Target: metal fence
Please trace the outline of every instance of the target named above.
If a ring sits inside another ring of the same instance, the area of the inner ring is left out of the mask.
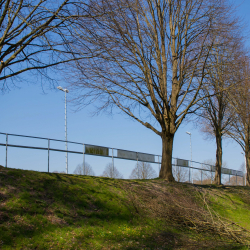
[[[188,175],[188,182],[191,183],[203,184],[207,184],[211,183],[212,184],[215,177],[215,166],[209,164],[192,161],[181,159],[173,158],[173,169],[174,175],[176,180],[184,182],[186,178],[183,178],[183,173],[181,177],[178,173],[178,168],[186,168],[188,172],[188,173],[185,174]],[[225,168],[222,167],[221,172],[224,183],[228,185],[245,185],[245,176],[244,172],[236,170]],[[191,172],[196,171],[196,176]],[[182,178],[182,180],[178,180],[178,177]],[[229,175],[226,178],[225,175]]]
[[[50,153],[54,151],[57,152],[63,152],[67,154],[75,154],[82,155],[83,167],[83,172],[85,175],[85,156],[88,155],[96,156],[107,157],[112,159],[112,164],[113,168],[115,159],[120,159],[136,161],[138,166],[138,162],[142,162],[153,163],[158,164],[160,170],[161,155],[148,154],[115,148],[106,147],[76,142],[55,139],[31,136],[3,133],[0,132],[0,136],[1,135],[5,136],[5,143],[0,142],[0,146],[5,147],[5,167],[8,167],[8,148],[21,148],[39,150],[47,151],[47,172],[50,172]],[[185,160],[183,159],[173,158],[172,161],[173,169],[173,173],[176,180],[181,182],[185,182],[201,184],[205,184],[212,183],[214,176],[215,170],[215,166],[194,161]],[[228,175],[229,177],[228,181],[226,181],[226,184],[244,185],[244,172],[225,168],[222,168],[222,175]],[[10,137],[17,137],[35,139],[46,141],[47,147],[43,147],[39,146],[11,144],[9,141]],[[51,142],[58,142],[76,145],[80,146],[82,149],[81,151],[69,150],[51,147]]]

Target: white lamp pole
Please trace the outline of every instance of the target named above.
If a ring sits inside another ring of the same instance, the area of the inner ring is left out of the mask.
[[[68,152],[67,139],[67,106],[66,93],[70,92],[66,89],[64,89],[60,86],[59,86],[56,88],[64,92],[65,92],[65,142],[66,158],[66,174],[68,174],[68,154],[67,150]]]
[[[191,159],[191,168],[193,166],[192,161],[192,150],[191,137],[191,132],[186,132],[189,136],[190,134],[190,145]],[[189,180],[190,178],[190,167],[189,169]],[[192,184],[193,182],[193,175],[192,176]],[[192,168],[192,172],[193,174],[193,169]]]

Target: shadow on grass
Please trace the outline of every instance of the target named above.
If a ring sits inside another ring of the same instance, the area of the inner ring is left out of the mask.
[[[213,249],[205,247],[209,244],[203,244],[194,240],[190,242],[189,233],[185,231],[180,232],[172,225],[167,225],[165,221],[148,218],[146,213],[139,216],[126,191],[120,185],[129,185],[142,190],[147,183],[165,184],[160,180],[156,179],[151,181],[125,180],[121,180],[98,177],[81,176],[52,173],[41,173],[33,171],[13,170],[0,167],[0,249],[60,249],[64,248],[69,249],[175,249],[181,246],[186,246],[190,249]],[[174,183],[176,184],[167,184],[170,192],[172,187],[189,189],[190,185]],[[212,238],[209,243],[214,244]],[[243,248],[230,248],[234,250]]]
[[[108,230],[108,225],[120,225],[132,223],[135,219],[133,212],[133,208],[127,204],[126,196],[121,192],[111,192],[110,187],[114,181],[109,179],[94,180],[98,178],[69,176],[58,174],[36,173],[38,172],[15,170],[4,170],[4,173],[0,173],[1,188],[0,191],[1,196],[0,217],[0,235],[2,247],[15,247],[22,241],[26,244],[36,238],[44,238],[43,236],[59,230],[64,232],[63,228],[72,230],[84,227],[102,226]],[[45,245],[39,239],[40,246]],[[22,176],[25,172],[25,178]],[[53,241],[52,237],[49,241]]]

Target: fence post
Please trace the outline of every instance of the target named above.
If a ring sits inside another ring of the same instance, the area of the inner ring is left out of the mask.
[[[237,184],[237,171],[236,173],[236,186]]]
[[[176,160],[175,164],[174,168],[175,166],[175,174],[174,179],[176,177],[177,178],[177,160]],[[178,181],[179,180],[177,180],[177,181]]]
[[[85,175],[85,146],[83,143],[83,175]]]
[[[49,172],[49,162],[50,158],[49,160],[50,156],[50,139],[48,139],[48,174]]]
[[[137,170],[138,180],[139,178],[139,173],[138,160],[138,152],[136,152],[137,158]]]
[[[113,147],[112,150],[112,163],[113,175],[114,173],[114,164],[113,151]]]
[[[202,183],[202,169],[201,171],[201,185]]]
[[[159,176],[160,174],[160,163],[159,156],[158,154],[158,159],[159,171]]]
[[[190,165],[189,168],[189,183],[191,183],[191,178]]]
[[[230,183],[230,173],[229,175],[229,185]]]
[[[7,165],[8,151],[8,135],[6,132],[6,159],[5,166],[7,169]]]
[[[138,152],[136,152],[137,160],[137,169],[138,167]]]
[[[211,172],[211,185],[212,183],[212,166],[210,166]]]

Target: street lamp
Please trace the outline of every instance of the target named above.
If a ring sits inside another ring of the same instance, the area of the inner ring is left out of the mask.
[[[67,150],[68,152],[67,139],[67,106],[66,97],[66,93],[70,92],[66,89],[64,89],[60,86],[59,86],[56,88],[64,92],[65,92],[65,142],[66,158],[66,174],[68,174],[68,154]]]
[[[192,150],[191,137],[191,132],[186,132],[189,136],[190,134],[190,145],[191,159],[191,168],[192,166]],[[189,170],[189,181],[190,183],[191,176],[190,167]],[[192,177],[192,184],[193,182],[193,175]],[[192,171],[193,173],[193,170]]]

